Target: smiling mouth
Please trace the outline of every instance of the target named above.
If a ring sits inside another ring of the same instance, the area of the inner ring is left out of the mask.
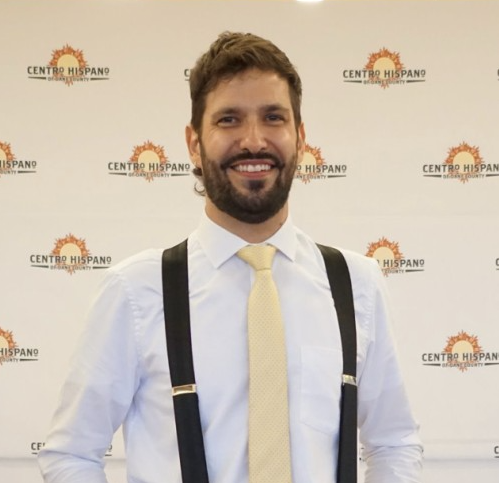
[[[261,172],[265,172],[269,171],[274,168],[273,167],[272,165],[261,163],[257,163],[259,164],[239,164],[232,167],[235,171],[240,172],[256,173]]]
[[[220,166],[222,170],[232,169],[240,173],[255,173],[268,172],[275,168],[281,169],[283,166],[283,162],[274,154],[267,152],[252,153],[246,152],[242,152],[224,160]]]

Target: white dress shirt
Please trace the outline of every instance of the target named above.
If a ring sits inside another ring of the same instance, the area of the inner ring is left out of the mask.
[[[109,270],[93,303],[79,349],[75,354],[46,445],[39,455],[39,463],[47,483],[106,483],[103,458],[117,428],[123,425],[129,483],[181,483],[181,479],[166,348],[162,298],[161,261],[162,249],[145,251],[122,262]],[[253,279],[253,270],[234,254],[247,243],[223,229],[204,216],[199,227],[188,239],[189,288],[194,365],[210,483],[247,483],[247,424],[248,368],[246,318],[247,298]],[[336,473],[342,364],[341,343],[337,319],[322,256],[313,241],[288,220],[268,242],[279,248],[273,263],[273,275],[278,287],[286,333],[293,483],[333,483]],[[354,294],[358,345],[359,435],[367,468],[366,483],[415,483],[420,481],[421,449],[416,423],[410,411],[391,338],[383,277],[376,261],[347,251],[343,251],[350,270]]]

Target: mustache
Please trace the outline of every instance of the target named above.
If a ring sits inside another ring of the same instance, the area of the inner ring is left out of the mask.
[[[266,160],[271,159],[274,163],[276,168],[282,168],[284,165],[280,158],[273,154],[265,151],[261,151],[257,153],[246,152],[242,152],[232,156],[224,160],[221,164],[221,168],[225,170],[229,168],[233,164],[238,161],[266,159]]]

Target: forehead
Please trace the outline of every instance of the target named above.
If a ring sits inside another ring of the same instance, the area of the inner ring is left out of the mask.
[[[230,108],[255,108],[265,105],[279,105],[285,108],[291,108],[291,103],[288,82],[275,72],[250,69],[237,74],[227,79],[221,80],[208,94],[206,98],[206,104],[205,115],[221,109]]]

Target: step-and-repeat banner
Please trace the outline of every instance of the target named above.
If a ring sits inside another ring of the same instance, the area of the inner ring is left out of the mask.
[[[352,249],[378,260],[392,295],[396,339],[411,401],[419,419],[428,463],[470,461],[458,471],[468,479],[476,474],[467,469],[482,464],[499,469],[499,262],[499,1],[328,1],[316,4],[277,1],[43,0],[0,0],[0,243],[0,462],[33,461],[44,442],[52,412],[92,294],[107,267],[144,248],[169,246],[184,238],[197,224],[204,201],[194,193],[194,181],[184,141],[184,127],[191,115],[188,87],[189,67],[223,30],[250,31],[277,42],[297,66],[304,84],[303,116],[307,127],[307,153],[297,172],[292,195],[292,211],[295,222],[320,242]],[[125,452],[119,434],[108,453],[108,462],[121,461]],[[482,483],[498,480],[482,477]]]

